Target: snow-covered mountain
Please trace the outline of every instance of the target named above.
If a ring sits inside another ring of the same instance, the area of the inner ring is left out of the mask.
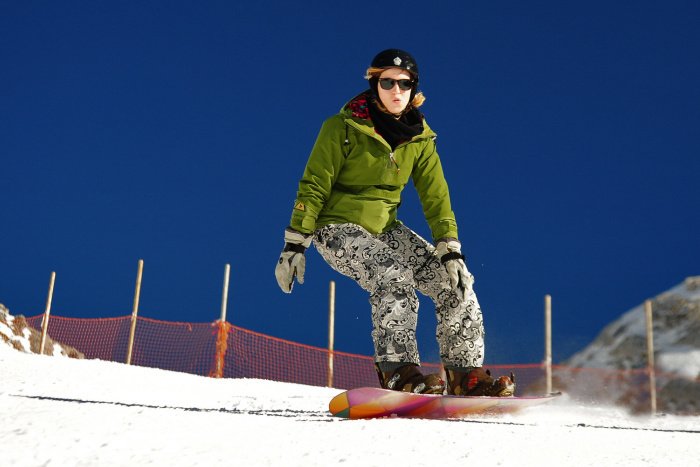
[[[684,282],[657,296],[652,299],[653,330],[656,370],[661,377],[657,381],[661,407],[676,412],[697,412],[700,408],[700,276],[688,277]],[[644,305],[640,304],[606,326],[593,342],[565,362],[567,366],[578,367],[629,369],[642,369],[647,367],[646,322]]]
[[[700,376],[700,276],[689,277],[682,283],[652,299],[653,332],[657,369],[671,373],[679,373],[693,379]],[[606,326],[593,342],[567,360],[566,365],[582,367],[630,369],[646,367],[646,328],[644,306],[640,304]]]

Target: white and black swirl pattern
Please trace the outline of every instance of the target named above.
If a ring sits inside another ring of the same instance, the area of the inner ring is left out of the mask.
[[[420,363],[416,339],[416,331],[419,303],[416,290],[429,297],[435,302],[438,323],[436,333],[443,365],[454,367],[482,367],[484,355],[484,331],[481,310],[473,290],[469,291],[466,301],[462,301],[449,289],[449,279],[445,269],[434,254],[434,246],[400,223],[388,232],[378,235],[373,235],[360,226],[353,224],[328,225],[317,230],[314,236],[314,243],[319,253],[333,269],[353,279],[370,294],[373,329],[372,333],[376,362],[403,362]]]

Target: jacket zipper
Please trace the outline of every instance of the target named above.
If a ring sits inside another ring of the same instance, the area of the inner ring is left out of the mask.
[[[400,174],[400,169],[399,165],[394,156],[394,151],[390,151],[389,156],[390,160],[396,167],[396,174]],[[352,125],[352,126],[366,134],[371,137],[380,141],[378,138],[365,130],[361,129],[358,125]],[[407,144],[409,142],[405,142],[396,147],[398,148]],[[415,137],[409,141],[410,142],[414,141]],[[349,125],[346,119],[346,126]]]
[[[393,151],[389,153],[390,160],[393,162],[396,167],[396,174],[399,174],[400,170],[399,164],[397,162],[394,156],[394,152]]]

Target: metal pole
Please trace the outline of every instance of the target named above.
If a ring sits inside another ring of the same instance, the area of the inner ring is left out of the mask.
[[[328,341],[328,376],[327,387],[333,387],[333,381],[334,371],[333,367],[334,335],[334,326],[335,304],[335,282],[330,280],[329,289],[329,318]]]
[[[55,272],[52,272],[50,276],[49,286],[47,299],[46,303],[45,312],[42,321],[42,328],[40,346],[39,353],[43,355],[44,354],[45,344],[47,335],[52,299],[53,293],[56,274]]]
[[[134,298],[132,311],[130,332],[126,364],[130,366],[132,358],[134,342],[135,333],[138,311],[143,269],[144,263],[141,258],[138,262],[137,277],[136,281]]]
[[[657,408],[656,393],[655,370],[654,354],[653,331],[652,304],[651,300],[646,300],[645,303],[646,325],[647,343],[647,359],[650,390],[651,415],[655,415]]]
[[[551,297],[548,293],[544,298],[545,312],[545,356],[544,361],[545,367],[546,389],[546,394],[550,394],[552,391],[552,346],[551,311],[552,313],[551,304]]]
[[[222,297],[221,310],[221,315],[220,319],[222,322],[226,322],[227,309],[228,295],[229,284],[230,270],[230,264],[225,264],[225,272],[224,277]]]
[[[227,348],[227,338],[229,327],[228,323],[226,321],[229,283],[230,271],[230,264],[226,264],[224,274],[220,320],[214,323],[217,327],[216,342],[215,367],[209,376],[217,378],[223,378],[225,356]]]

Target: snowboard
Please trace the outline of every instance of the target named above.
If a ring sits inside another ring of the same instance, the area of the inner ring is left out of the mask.
[[[540,396],[504,397],[464,396],[425,394],[417,394],[370,387],[362,387],[343,392],[334,397],[329,404],[329,409],[332,415],[343,418],[352,419],[363,419],[387,417],[405,417],[434,419],[461,418],[471,415],[511,413],[519,410],[548,402],[562,394],[556,393]]]

